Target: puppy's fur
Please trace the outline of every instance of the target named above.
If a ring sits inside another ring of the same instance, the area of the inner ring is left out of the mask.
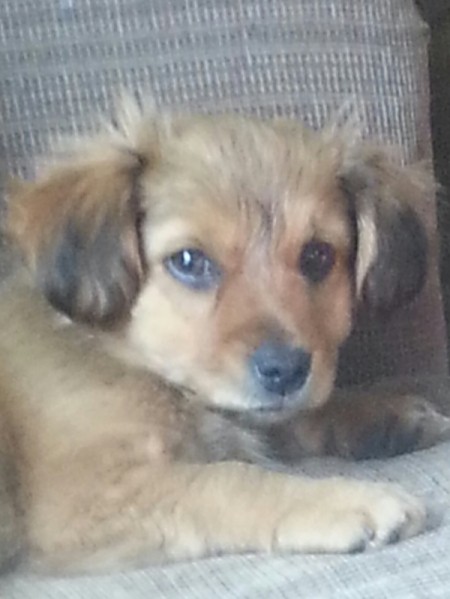
[[[349,334],[358,304],[385,314],[416,296],[425,279],[427,240],[415,209],[433,189],[422,170],[398,166],[385,152],[336,127],[313,133],[295,122],[265,122],[232,116],[210,117],[146,115],[127,104],[118,121],[35,182],[17,184],[9,199],[8,228],[27,265],[5,288],[0,300],[0,560],[15,557],[34,567],[58,572],[89,571],[232,551],[353,551],[418,533],[424,527],[424,505],[394,486],[342,479],[312,480],[262,469],[273,460],[294,461],[305,455],[329,453],[357,457],[392,454],[431,444],[448,434],[449,424],[418,394],[356,393],[343,398],[332,395],[338,350]],[[184,250],[201,252],[204,286],[181,279],[170,257],[193,258]],[[280,386],[278,349],[302,360],[301,382]]]

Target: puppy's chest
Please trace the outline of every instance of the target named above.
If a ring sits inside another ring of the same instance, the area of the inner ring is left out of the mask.
[[[230,460],[236,460],[250,462],[262,462],[267,454],[267,445],[264,433],[259,428],[244,425],[220,412],[194,408],[184,415],[183,426],[179,429],[176,441],[172,430],[172,443],[171,452],[173,459],[191,462],[214,462]]]

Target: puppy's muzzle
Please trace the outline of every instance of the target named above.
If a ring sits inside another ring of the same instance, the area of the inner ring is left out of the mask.
[[[311,354],[306,352],[301,348],[293,347],[278,341],[266,341],[257,348],[250,357],[249,362],[252,376],[259,386],[265,391],[275,396],[286,396],[303,387],[310,371],[311,363]],[[267,400],[270,402],[270,395]]]

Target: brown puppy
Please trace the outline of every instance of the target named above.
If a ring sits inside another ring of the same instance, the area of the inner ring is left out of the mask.
[[[0,298],[0,469],[0,557],[18,556],[34,567],[55,571],[90,571],[226,551],[355,551],[418,533],[424,527],[425,511],[421,503],[394,486],[342,479],[314,480],[272,472],[248,463],[296,459],[306,454],[381,455],[429,445],[448,433],[448,421],[415,396],[390,398],[386,395],[331,400],[338,350],[350,331],[357,301],[387,312],[413,298],[423,284],[426,267],[426,238],[413,207],[430,191],[428,179],[417,170],[397,166],[381,151],[334,127],[316,134],[293,122],[265,122],[232,116],[212,117],[145,116],[128,104],[115,128],[110,128],[36,182],[19,184],[10,200],[8,227],[29,268],[9,283]],[[369,451],[362,441],[367,430],[375,431]]]

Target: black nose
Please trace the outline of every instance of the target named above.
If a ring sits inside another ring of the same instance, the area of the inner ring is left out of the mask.
[[[306,380],[310,370],[311,362],[311,355],[302,349],[290,346],[280,342],[265,342],[255,350],[250,359],[250,364],[254,377],[265,390],[280,395],[285,395],[294,391],[302,387]]]

